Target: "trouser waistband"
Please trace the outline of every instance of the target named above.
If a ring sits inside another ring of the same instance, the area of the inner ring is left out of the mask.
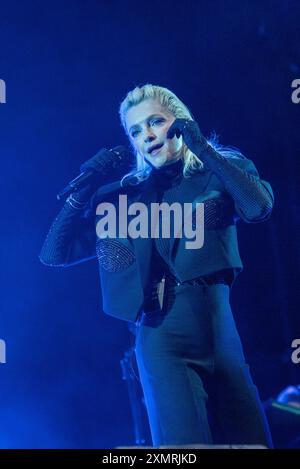
[[[144,307],[144,312],[149,311],[162,310],[166,295],[171,294],[175,287],[188,285],[193,286],[209,286],[217,284],[224,284],[230,286],[231,280],[228,271],[220,271],[207,276],[196,277],[198,278],[180,282],[175,276],[170,273],[168,273],[159,281],[152,282],[152,283],[145,298]]]
[[[207,286],[217,284],[225,284],[230,285],[230,279],[228,273],[229,272],[221,271],[205,276],[201,276],[194,279],[183,281],[179,281],[176,277],[169,273],[165,278],[166,285],[173,286],[188,285],[195,286],[200,285]]]

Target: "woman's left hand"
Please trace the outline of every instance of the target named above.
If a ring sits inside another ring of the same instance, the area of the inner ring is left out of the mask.
[[[202,151],[206,148],[208,144],[206,139],[201,132],[199,127],[196,121],[189,119],[177,118],[170,127],[167,133],[167,138],[172,138],[176,135],[178,138],[182,135],[184,143],[185,143],[191,152],[197,155],[201,155]]]

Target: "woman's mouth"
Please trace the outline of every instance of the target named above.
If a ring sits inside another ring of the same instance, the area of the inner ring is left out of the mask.
[[[153,156],[157,154],[163,147],[163,145],[161,145],[161,146],[151,151],[150,155]]]

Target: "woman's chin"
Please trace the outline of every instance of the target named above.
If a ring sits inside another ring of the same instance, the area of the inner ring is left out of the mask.
[[[156,169],[158,169],[162,167],[173,163],[179,159],[179,157],[178,155],[174,155],[171,157],[167,155],[161,154],[157,154],[157,155],[150,158],[145,158],[148,163],[150,163],[150,165]]]
[[[147,160],[150,165],[157,169],[161,168],[163,166],[168,163],[168,161],[167,159],[163,157],[158,157],[158,155],[155,159],[154,157],[152,158]]]

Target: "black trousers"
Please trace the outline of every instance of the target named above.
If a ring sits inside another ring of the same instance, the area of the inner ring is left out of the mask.
[[[252,381],[232,314],[229,299],[229,287],[224,284],[205,286],[199,285],[193,286],[182,284],[174,287],[162,311],[151,311],[143,314],[137,328],[136,347],[136,357],[145,399],[154,446],[169,445],[222,443],[220,444],[260,444],[272,447],[271,437],[257,390]],[[213,408],[214,419],[208,418],[207,403]]]

